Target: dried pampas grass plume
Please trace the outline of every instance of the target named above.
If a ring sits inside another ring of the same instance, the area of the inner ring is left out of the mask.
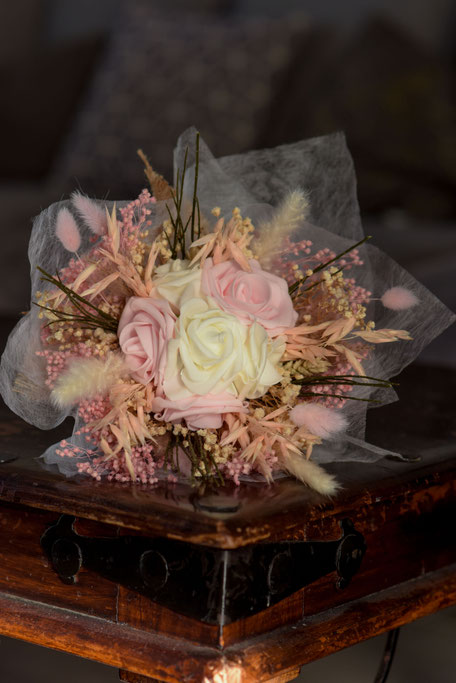
[[[111,353],[106,358],[82,358],[74,359],[63,374],[59,377],[51,394],[52,401],[60,408],[67,408],[72,406],[84,399],[89,399],[98,394],[105,395],[116,382],[128,373],[124,359],[120,354]]]
[[[85,222],[91,231],[96,235],[104,235],[107,231],[106,212],[94,201],[88,197],[77,191],[74,191],[71,196],[71,200],[78,213]]]
[[[144,165],[144,172],[151,189],[152,195],[159,201],[170,199],[173,195],[173,189],[165,179],[165,178],[155,171],[153,169],[147,157],[142,149],[138,149],[137,153]]]
[[[334,476],[325,471],[324,469],[307,459],[302,455],[289,451],[286,455],[282,455],[282,462],[284,467],[288,472],[307,485],[323,495],[331,496],[339,489],[339,485]]]
[[[288,193],[277,209],[274,216],[270,221],[259,226],[260,237],[252,245],[254,251],[255,257],[259,260],[263,267],[267,267],[276,253],[282,250],[284,241],[293,231],[297,229],[302,221],[308,216],[310,206],[307,194],[300,189],[296,189]]]

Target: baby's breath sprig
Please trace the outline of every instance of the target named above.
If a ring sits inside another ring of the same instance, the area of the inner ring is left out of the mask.
[[[306,275],[298,280],[292,285],[288,289],[290,296],[296,296],[301,285],[310,277],[323,270],[346,255],[362,245],[373,237],[371,236],[366,236],[366,237],[329,260],[312,269],[311,275]],[[308,288],[298,293],[301,294],[323,282],[325,280],[319,280],[318,282],[314,283]],[[342,268],[337,271],[340,272]]]

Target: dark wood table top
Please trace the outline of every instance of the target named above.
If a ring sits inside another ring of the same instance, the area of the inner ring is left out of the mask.
[[[69,420],[51,433],[37,430],[14,415],[3,404],[0,408],[0,499],[126,527],[148,534],[165,536],[194,543],[232,548],[263,540],[276,541],[318,535],[321,522],[337,516],[341,511],[378,501],[384,496],[401,495],[417,486],[420,481],[454,476],[456,472],[456,413],[454,409],[456,390],[456,372],[442,368],[432,368],[415,365],[406,369],[400,377],[399,402],[369,411],[367,439],[372,443],[399,452],[412,460],[408,463],[385,457],[376,463],[341,462],[327,465],[328,469],[336,474],[342,485],[341,491],[330,501],[290,478],[280,480],[269,486],[259,482],[225,486],[216,490],[192,487],[188,484],[160,482],[155,487],[94,481],[87,477],[66,478],[55,469],[46,469],[37,458],[53,443],[71,434],[73,423]]]

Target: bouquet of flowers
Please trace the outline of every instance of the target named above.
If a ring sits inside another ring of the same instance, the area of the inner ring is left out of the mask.
[[[216,176],[225,175],[192,129],[181,138],[174,188],[155,172],[142,154],[150,187],[130,203],[102,203],[75,192],[69,202],[56,204],[36,221],[29,254],[40,281],[34,276],[33,308],[14,331],[2,360],[2,393],[14,410],[35,424],[49,428],[71,413],[76,419],[74,436],[52,448],[46,460],[73,464],[76,471],[100,479],[153,484],[163,475],[173,482],[180,476],[221,483],[257,473],[270,483],[279,471],[289,473],[327,496],[337,491],[337,481],[311,457],[325,440],[358,443],[367,403],[391,400],[390,375],[420,349],[411,339],[418,333],[424,343],[452,319],[439,301],[430,314],[428,293],[395,264],[385,269],[366,247],[367,238],[350,240],[309,223],[313,196],[306,187],[287,187],[276,206],[246,198],[246,192]],[[393,364],[377,353],[379,346],[399,345]],[[374,312],[382,309],[379,324]]]

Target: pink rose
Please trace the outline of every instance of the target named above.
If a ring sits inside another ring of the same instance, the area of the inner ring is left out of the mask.
[[[137,381],[145,385],[152,381],[156,386],[161,387],[166,363],[168,341],[173,337],[176,318],[168,302],[162,299],[135,297],[131,297],[127,302],[120,319],[118,329],[119,344],[124,354],[132,377]]]
[[[214,265],[212,259],[208,258],[205,262],[202,271],[202,289],[205,294],[211,296],[223,310],[234,315],[245,324],[250,324],[256,321],[265,328],[270,336],[277,336],[287,329],[295,326],[298,314],[294,309],[292,300],[288,292],[288,284],[284,279],[263,270],[256,260],[248,261],[252,272],[245,272],[233,259]]]
[[[155,413],[155,419],[176,423],[185,420],[189,429],[194,430],[207,428],[216,430],[222,426],[222,415],[226,413],[245,413],[246,409],[242,401],[228,392],[217,394],[195,395],[188,398],[177,400],[171,400],[156,396],[153,401],[152,408]]]

